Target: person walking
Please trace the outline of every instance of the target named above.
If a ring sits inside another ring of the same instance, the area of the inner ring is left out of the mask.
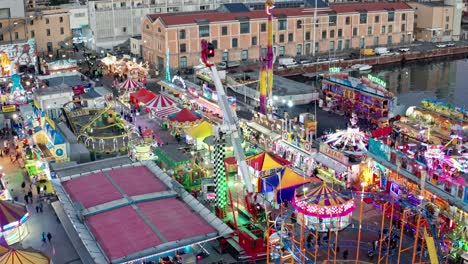
[[[39,207],[40,206],[36,205],[36,212],[39,213]]]
[[[343,253],[343,259],[346,260],[347,260],[349,254],[348,250],[345,250]]]
[[[38,207],[39,205],[39,210],[42,214],[43,212],[43,205],[42,201],[40,201]]]
[[[50,244],[51,242],[52,236],[50,232],[47,233],[47,238],[49,242]]]
[[[39,185],[38,184],[36,187],[38,197],[39,195],[40,197],[41,189]]]
[[[46,244],[47,244],[47,240],[46,233],[44,232],[42,232],[42,238],[41,238],[43,245]]]
[[[29,202],[29,197],[26,193],[24,196],[25,203],[28,204]]]

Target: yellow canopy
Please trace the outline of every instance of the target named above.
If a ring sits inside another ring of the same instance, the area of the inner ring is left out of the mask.
[[[212,135],[213,131],[213,127],[209,122],[205,121],[202,122],[202,123],[195,127],[189,128],[185,130],[185,133],[194,139],[203,139],[207,137]]]
[[[49,264],[50,262],[49,258],[41,253],[29,252],[27,251],[11,249],[4,255],[0,257],[0,264],[15,264],[19,263],[26,264]]]
[[[278,186],[278,189],[283,189],[299,185],[308,183],[312,181],[312,180],[306,178],[300,175],[288,167],[286,167],[283,172],[283,175],[280,182]]]

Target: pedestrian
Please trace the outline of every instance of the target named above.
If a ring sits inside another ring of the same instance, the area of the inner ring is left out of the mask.
[[[46,244],[47,244],[47,240],[46,233],[44,232],[42,232],[42,238],[41,238],[43,245]]]
[[[43,204],[41,200],[38,205],[39,206],[39,210],[42,214],[43,212]]]
[[[25,194],[24,199],[26,204],[30,203],[28,202],[29,198],[27,194]]]
[[[37,195],[40,196],[41,190],[40,186],[38,185],[36,185]]]
[[[45,194],[47,190],[47,186],[45,185],[44,184],[43,190],[44,194]]]
[[[28,193],[29,198],[31,198],[32,200],[33,194],[31,188]]]
[[[39,207],[40,206],[36,205],[36,212],[39,213]]]
[[[348,250],[345,250],[343,253],[343,259],[346,260],[347,260],[349,254]]]
[[[50,244],[52,237],[52,236],[50,232],[47,233],[47,238]]]
[[[24,189],[26,185],[27,184],[23,181],[21,185],[22,189]]]

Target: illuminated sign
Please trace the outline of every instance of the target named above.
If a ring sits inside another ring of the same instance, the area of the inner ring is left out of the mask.
[[[331,148],[326,144],[321,144],[319,147],[319,152],[320,152],[331,158],[340,162],[343,164],[347,165],[349,163],[349,159],[346,155],[341,152],[338,151]]]
[[[11,112],[15,112],[16,110],[16,105],[6,105],[2,106],[2,111],[5,113]]]
[[[181,83],[183,88],[186,89],[186,85],[185,82],[182,77],[181,77],[177,75],[175,75],[172,79],[171,83],[172,82],[174,85],[176,80],[177,81]]]
[[[341,72],[341,67],[330,67],[329,70],[330,73],[337,73]]]
[[[385,81],[381,80],[381,79],[370,74],[368,74],[367,78],[372,82],[385,88],[386,88],[386,84],[387,85]]]

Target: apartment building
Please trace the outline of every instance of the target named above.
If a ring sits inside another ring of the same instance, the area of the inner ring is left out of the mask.
[[[290,57],[303,56],[307,57],[321,53],[326,53],[350,49],[380,46],[389,46],[411,42],[413,38],[414,11],[407,3],[390,3],[344,4],[331,5],[318,10],[317,21],[313,19],[314,10],[309,8],[287,8],[273,9],[274,49],[277,56],[286,56]],[[266,28],[267,18],[263,9],[244,12],[196,12],[180,14],[154,14],[146,16],[142,24],[143,55],[145,59],[153,64],[159,69],[163,69],[166,64],[166,52],[169,48],[171,68],[181,68],[193,66],[199,64],[200,50],[200,40],[205,39],[213,43],[217,50],[214,62],[248,60],[255,61],[266,54],[267,35]]]
[[[86,47],[93,49],[106,48],[110,48],[123,42],[134,36],[141,34],[141,24],[144,17],[149,14],[184,12],[189,12],[205,10],[213,10],[226,3],[237,3],[241,2],[253,4],[252,8],[264,8],[264,1],[254,0],[90,0],[88,3],[89,22],[91,31],[87,37],[91,40]],[[294,7],[304,5],[304,0],[277,0],[275,4],[278,5],[284,4]]]
[[[23,1],[0,0],[0,44],[15,43],[20,42],[24,42],[27,38],[26,30],[24,21],[25,17],[25,9]]]
[[[452,0],[452,1],[420,2],[411,2],[407,3],[415,10],[415,38],[420,41],[428,41],[435,42],[459,40],[461,32],[461,19],[462,15],[461,0]]]

